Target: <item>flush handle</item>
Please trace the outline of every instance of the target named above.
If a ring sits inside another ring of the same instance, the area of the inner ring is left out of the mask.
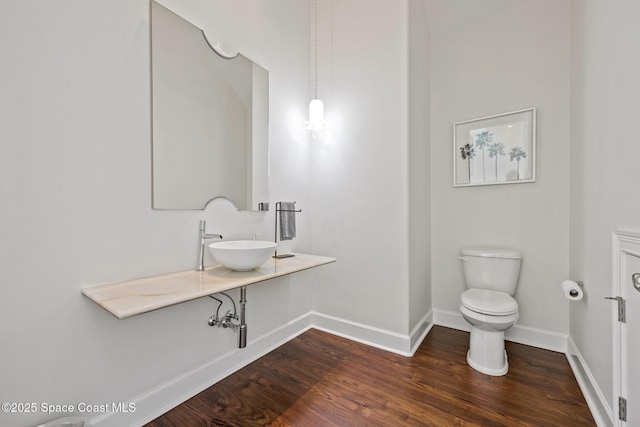
[[[459,259],[465,262],[469,262],[469,258],[464,256],[459,256]],[[640,278],[640,275],[639,276]]]
[[[634,273],[632,276],[633,287],[639,292],[640,292],[640,273]]]

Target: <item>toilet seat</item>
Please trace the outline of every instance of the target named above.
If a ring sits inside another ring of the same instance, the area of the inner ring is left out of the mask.
[[[518,312],[518,302],[508,294],[503,292],[481,289],[469,289],[461,294],[460,301],[461,305],[471,311],[481,314],[493,316],[507,316]]]
[[[505,315],[492,315],[479,313],[468,308],[461,304],[459,308],[464,319],[474,327],[484,330],[505,331],[513,326],[517,321],[519,317],[519,313],[517,312]]]

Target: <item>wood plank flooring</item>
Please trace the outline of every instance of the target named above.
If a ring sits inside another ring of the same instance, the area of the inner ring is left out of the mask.
[[[480,374],[466,364],[469,333],[435,326],[412,358],[404,357],[312,329],[230,376],[153,421],[146,427],[188,426],[488,426],[596,426],[564,354],[508,342],[507,347],[511,369],[505,377],[493,377]]]

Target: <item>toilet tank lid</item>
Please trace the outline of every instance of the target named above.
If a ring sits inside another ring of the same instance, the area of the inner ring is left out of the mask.
[[[520,251],[515,249],[501,248],[477,247],[470,247],[468,248],[463,248],[460,253],[464,256],[487,257],[493,258],[516,259],[522,259],[523,255]]]

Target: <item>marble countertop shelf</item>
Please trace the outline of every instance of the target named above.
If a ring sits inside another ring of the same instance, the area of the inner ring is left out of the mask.
[[[129,317],[183,302],[245,286],[308,269],[335,262],[335,258],[301,254],[297,254],[293,257],[278,259],[273,258],[257,269],[247,272],[236,272],[222,266],[209,267],[202,271],[192,270],[110,284],[82,287],[82,293],[106,310],[119,319],[124,319]]]

